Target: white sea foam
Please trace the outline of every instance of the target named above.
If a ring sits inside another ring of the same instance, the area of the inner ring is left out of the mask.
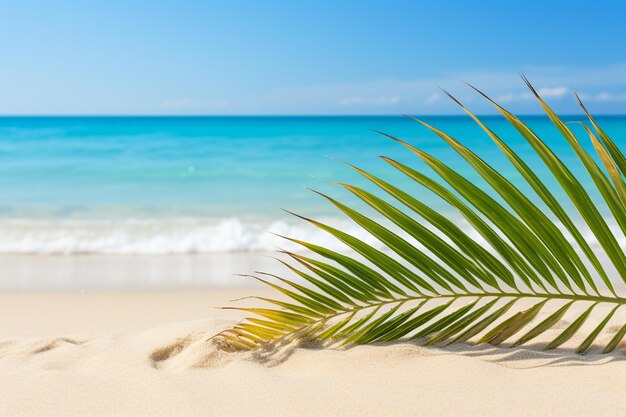
[[[11,254],[170,254],[203,253],[264,252],[281,248],[298,251],[301,247],[274,234],[312,242],[337,250],[346,250],[343,245],[327,233],[304,222],[294,222],[285,220],[245,221],[235,218],[223,219],[150,219],[117,221],[107,220],[0,220],[0,253]],[[324,219],[322,220],[365,241],[376,246],[376,240],[356,225],[344,219]]]
[[[113,220],[68,220],[0,219],[0,254],[182,254],[264,252],[272,252],[279,248],[295,251],[303,250],[302,246],[276,235],[302,240],[343,252],[349,251],[348,247],[326,232],[306,222],[291,219],[269,220],[244,220],[235,217],[218,219],[182,218],[168,218]],[[346,218],[322,218],[321,221],[360,239],[376,248],[384,249],[384,245],[358,225]],[[489,247],[481,235],[463,219],[457,216],[453,218],[457,225],[480,244]],[[581,231],[593,248],[600,249],[595,237],[583,224],[579,224]],[[422,245],[391,224],[385,224],[423,250]],[[618,235],[619,246],[626,247],[624,236]],[[609,223],[615,231],[618,227],[609,219]],[[571,242],[570,234],[564,233]]]

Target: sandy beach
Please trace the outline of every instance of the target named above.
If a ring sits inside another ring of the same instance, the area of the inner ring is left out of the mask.
[[[20,293],[6,291],[0,297],[0,416],[275,416],[280,415],[325,416],[442,416],[446,415],[509,416],[551,415],[558,416],[623,415],[626,411],[623,388],[626,377],[626,363],[621,349],[610,355],[591,354],[579,357],[566,348],[546,353],[529,348],[497,349],[487,346],[420,347],[411,343],[399,343],[385,346],[361,346],[346,350],[291,346],[273,352],[231,353],[221,351],[206,338],[241,318],[240,313],[213,308],[233,299],[262,291],[255,289],[197,291]]]
[[[52,1],[0,1],[0,319],[0,417],[626,417],[626,1],[322,1]]]

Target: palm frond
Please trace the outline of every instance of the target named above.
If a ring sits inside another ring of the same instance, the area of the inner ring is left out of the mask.
[[[571,129],[541,98],[526,78],[522,78],[553,124],[567,142],[596,189],[588,189],[544,141],[527,125],[476,88],[528,143],[562,189],[552,191],[522,157],[455,97],[445,92],[482,129],[535,193],[531,196],[455,138],[417,118],[410,117],[439,137],[480,176],[486,185],[478,186],[440,159],[400,139],[379,131],[414,154],[437,175],[431,176],[388,157],[380,158],[412,181],[433,193],[461,216],[485,242],[479,242],[449,218],[405,190],[355,166],[347,165],[380,190],[381,196],[349,184],[338,184],[393,225],[388,227],[340,201],[315,191],[385,246],[381,250],[337,228],[303,216],[296,216],[333,236],[355,252],[354,257],[308,242],[286,237],[315,255],[280,251],[289,261],[277,260],[305,284],[270,273],[258,272],[254,277],[278,292],[287,300],[260,298],[270,306],[263,308],[229,307],[255,315],[218,334],[230,348],[248,350],[309,338],[326,344],[349,345],[413,339],[429,345],[473,342],[497,345],[507,342],[514,346],[525,344],[550,331],[557,334],[543,348],[556,349],[576,335],[585,337],[576,350],[580,354],[587,352],[605,328],[619,328],[603,348],[604,353],[614,350],[626,334],[626,322],[609,325],[626,301],[614,287],[626,282],[626,255],[618,243],[626,233],[626,158],[578,100],[590,126],[581,123],[601,164],[587,152]],[[593,236],[585,237],[575,219],[579,216]],[[576,316],[563,330],[558,326],[567,314]],[[590,332],[581,335],[584,323],[596,320]],[[617,227],[611,227],[604,213],[608,211]],[[561,202],[556,191],[569,199],[568,203]],[[602,198],[598,202],[591,198],[596,191]],[[611,281],[611,273],[620,281]],[[537,196],[542,206],[533,201]],[[575,210],[564,209],[571,204]]]

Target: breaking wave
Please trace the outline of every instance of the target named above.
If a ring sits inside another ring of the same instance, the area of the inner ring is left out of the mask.
[[[273,251],[278,248],[297,250],[301,247],[276,235],[282,235],[323,245],[335,250],[346,250],[345,246],[328,234],[304,222],[293,222],[285,220],[245,221],[238,218],[219,219],[150,219],[117,221],[105,220],[0,220],[0,253],[11,254],[169,254],[263,252]],[[322,220],[375,246],[377,241],[356,225],[344,219],[322,219]]]

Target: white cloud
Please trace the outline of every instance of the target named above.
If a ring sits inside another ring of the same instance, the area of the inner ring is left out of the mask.
[[[545,87],[541,88],[537,91],[540,96],[545,99],[549,99],[553,98],[558,99],[563,97],[567,94],[571,94],[571,91],[567,88],[563,86],[557,87]]]
[[[602,92],[595,94],[579,93],[581,100],[595,102],[626,102],[626,93],[617,94],[606,92]]]
[[[560,112],[580,112],[573,93],[578,90],[580,96],[591,104],[590,110],[600,113],[626,113],[626,63],[594,68],[546,67],[531,66],[495,71],[476,70],[451,72],[434,77],[407,79],[379,79],[366,81],[292,86],[279,89],[268,87],[261,93],[233,95],[225,98],[207,97],[202,100],[183,98],[163,101],[158,107],[163,112],[175,113],[226,114],[454,114],[461,113],[460,109],[439,90],[438,85],[453,93],[455,97],[478,113],[495,113],[495,109],[464,83],[468,82],[476,86],[512,111],[524,113],[541,113],[541,108],[518,75],[519,69],[527,76],[540,95]]]
[[[428,104],[433,104],[441,101],[443,97],[441,94],[437,93],[432,93],[427,99],[426,97],[425,103]]]
[[[485,71],[453,72],[436,77],[403,80],[395,79],[373,80],[365,82],[302,86],[281,91],[266,99],[272,105],[280,106],[280,102],[289,102],[289,109],[300,108],[300,113],[340,113],[347,110],[357,110],[367,113],[402,113],[435,114],[460,113],[458,107],[441,92],[437,86],[441,86],[450,91],[463,103],[471,106],[474,111],[481,113],[494,113],[494,109],[463,83],[467,81],[504,104],[512,111],[539,114],[542,110],[515,70],[496,71]],[[522,69],[536,88],[537,92],[560,112],[579,112],[574,95],[574,89],[591,97],[595,103],[606,103],[594,111],[606,113],[626,113],[626,107],[617,105],[626,102],[626,63],[604,67],[587,69],[547,67],[527,67]],[[307,102],[316,104],[307,107]]]
[[[515,94],[511,93],[504,93],[506,94],[502,94],[495,97],[496,98],[494,99],[500,103],[509,103],[517,100],[518,98]]]
[[[544,87],[537,89],[537,92],[542,98],[547,100],[552,99],[560,99],[572,93],[568,88],[561,86],[557,87]],[[535,99],[534,95],[528,91],[516,93],[510,92],[495,96],[496,101],[500,103],[510,103],[522,101],[531,101]]]
[[[208,76],[206,85],[165,85],[142,94],[134,93],[130,96],[113,88],[85,96],[80,88],[66,91],[54,83],[47,83],[45,90],[21,86],[13,87],[8,80],[0,80],[0,114],[48,114],[52,112],[70,114],[326,114],[461,114],[460,109],[439,90],[438,85],[449,91],[476,113],[495,113],[494,108],[463,83],[468,82],[476,86],[512,111],[525,114],[538,113],[542,111],[518,75],[520,71],[527,75],[540,94],[560,113],[574,113],[580,111],[572,93],[577,90],[592,112],[626,114],[626,62],[591,68],[531,66],[451,71],[409,78],[382,78],[351,82],[286,84],[280,80],[267,84],[250,79],[245,86],[212,85],[218,82]]]

